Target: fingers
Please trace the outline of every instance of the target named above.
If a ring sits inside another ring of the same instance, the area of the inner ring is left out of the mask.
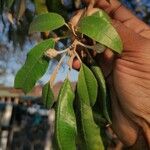
[[[136,142],[133,146],[128,148],[128,150],[149,150],[148,145],[148,143],[147,143],[143,134],[142,129],[139,134],[138,138]]]
[[[147,140],[149,147],[150,149],[150,125],[148,125],[144,120],[143,123],[143,127],[142,125],[143,129],[144,133],[145,133],[145,137]]]
[[[123,113],[120,108],[115,91],[113,87],[113,85],[108,86],[110,87],[111,99],[112,115],[112,126],[114,131],[120,139],[126,146],[130,146],[132,145],[136,142],[138,134],[138,127]]]
[[[124,51],[140,51],[144,52],[145,51],[149,51],[150,45],[150,40],[146,38],[145,38],[140,35],[136,33],[132,30],[125,26],[125,25],[118,21],[113,21],[112,23],[114,27],[115,27],[121,38],[124,46]]]
[[[148,39],[150,39],[150,29],[148,30],[144,30],[140,32],[140,35]]]

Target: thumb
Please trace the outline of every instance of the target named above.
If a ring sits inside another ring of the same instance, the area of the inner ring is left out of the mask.
[[[140,35],[124,25],[124,24],[118,21],[114,20],[112,20],[112,24],[116,29],[121,38],[121,39],[123,43],[123,47],[124,51],[145,51],[145,50],[149,51],[150,45],[150,40]]]

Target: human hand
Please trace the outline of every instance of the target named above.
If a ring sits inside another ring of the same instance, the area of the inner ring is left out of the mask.
[[[108,76],[110,73],[108,80],[109,88],[111,93],[112,115],[112,127],[115,132],[121,140],[125,145],[130,146],[134,144],[138,138],[139,134],[143,134],[147,141],[150,147],[150,27],[136,17],[116,0],[110,0],[110,4],[105,0],[95,0],[95,6],[103,9],[107,12],[113,20],[113,24],[116,29],[121,37],[124,47],[123,53],[119,56],[115,57],[111,51],[107,49],[103,55],[100,63],[105,75]],[[88,2],[91,0],[82,0]],[[113,64],[113,66],[109,65]]]

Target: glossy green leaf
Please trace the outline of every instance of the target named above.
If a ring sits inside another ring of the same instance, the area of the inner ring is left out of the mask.
[[[36,10],[36,14],[39,14],[37,15],[48,12],[47,7],[45,1],[46,0],[34,0]]]
[[[99,128],[94,121],[91,104],[90,103],[90,97],[91,99],[89,92],[94,92],[93,89],[95,89],[94,85],[92,85],[89,87],[87,87],[87,78],[85,77],[85,73],[84,73],[87,68],[83,65],[82,65],[81,69],[80,69],[78,81],[77,86],[77,92],[78,100],[77,98],[78,104],[77,106],[79,107],[78,112],[78,116],[76,117],[80,118],[80,122],[78,122],[78,132],[81,137],[80,138],[82,141],[82,149],[87,150],[104,150],[104,148],[100,134],[100,130]],[[92,78],[88,78],[88,82],[93,82]]]
[[[101,69],[99,68],[101,67],[95,66],[91,66],[91,70],[93,73],[97,81],[99,87],[99,91],[98,91],[100,95],[100,97],[98,97],[101,102],[102,100],[103,108],[103,112],[104,116],[109,122],[110,124],[111,122],[111,120],[108,112],[107,101],[106,85],[105,81],[104,76]]]
[[[49,62],[49,60],[45,58],[44,53],[44,52],[50,48],[54,48],[54,43],[53,39],[49,39],[44,41],[43,41],[31,49],[27,56],[26,62],[25,63],[22,68],[18,71],[16,76],[15,79],[15,88],[19,88],[23,90],[26,94],[27,93],[32,89],[39,78],[42,77],[46,70],[48,66]]]
[[[42,90],[42,96],[43,102],[45,107],[49,109],[50,108],[51,108],[54,102],[54,95],[52,90],[50,86],[50,82],[49,82],[45,84]]]
[[[97,96],[97,91],[98,85],[96,80],[92,72],[86,65],[82,64],[82,68],[81,66],[79,77],[82,82],[83,82],[83,86],[85,86],[88,92],[85,94],[89,94],[87,96],[89,97],[91,105],[92,106],[95,104]],[[81,79],[82,77],[82,81]]]
[[[75,115],[73,107],[74,96],[74,92],[72,90],[70,82],[66,79],[61,88],[58,98],[57,108],[56,113],[55,130],[55,135],[59,150],[76,150],[76,145],[75,141],[76,137],[76,122]]]
[[[36,32],[40,32],[51,31],[59,28],[65,24],[65,22],[63,18],[63,17],[58,14],[54,13],[45,13],[40,15],[39,15],[36,17],[35,18],[31,24],[30,23],[29,33]]]
[[[84,34],[94,40],[110,48],[118,53],[121,53],[123,48],[122,42],[120,37],[115,29],[109,22],[104,19],[104,17],[87,16],[80,20],[79,27],[78,26],[78,31],[83,34]]]

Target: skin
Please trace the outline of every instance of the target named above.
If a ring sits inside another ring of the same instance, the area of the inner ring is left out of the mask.
[[[120,56],[116,56],[108,49],[104,52],[102,56],[98,56],[100,62],[98,62],[101,66],[107,79],[108,85],[111,93],[112,113],[112,127],[114,131],[123,143],[127,146],[131,146],[135,144],[140,136],[144,136],[144,140],[150,148],[150,27],[136,17],[116,0],[110,0],[110,4],[105,0],[95,0],[95,6],[104,9],[109,14],[112,19],[112,23],[118,32],[122,40],[124,47],[123,52]],[[82,0],[88,4],[90,0]],[[73,64],[74,68],[77,67]]]

